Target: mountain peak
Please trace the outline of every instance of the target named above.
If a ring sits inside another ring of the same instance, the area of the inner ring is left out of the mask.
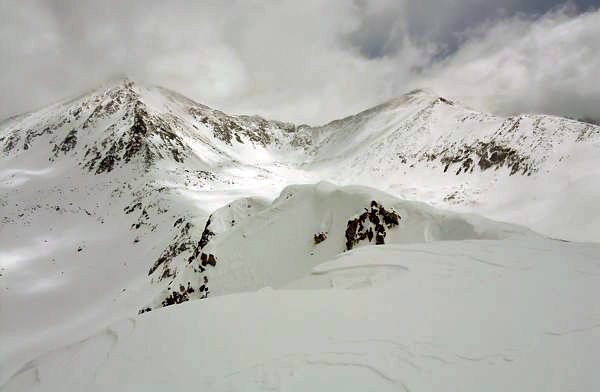
[[[419,88],[410,91],[402,96],[402,98],[417,99],[430,101],[437,102],[441,102],[450,105],[454,105],[453,101],[441,95],[435,91],[429,88]]]
[[[108,86],[116,86],[120,85],[127,86],[135,84],[135,81],[126,74],[124,73],[118,73],[109,77],[103,85]]]
[[[399,107],[407,105],[415,106],[415,104],[420,107],[440,102],[450,105],[455,105],[452,100],[445,98],[429,88],[418,88],[410,91],[402,95],[397,96],[377,105],[364,110],[358,113],[339,120],[335,120],[325,125],[338,124],[343,123],[346,121],[361,118],[369,117],[383,111],[394,110]]]
[[[416,88],[404,94],[404,96],[435,96],[439,95],[436,92],[429,88]]]

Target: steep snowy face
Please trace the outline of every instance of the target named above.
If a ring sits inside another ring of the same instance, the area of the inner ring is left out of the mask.
[[[340,184],[361,184],[373,186],[404,198],[428,202],[438,206],[483,214],[493,218],[521,224],[548,235],[571,240],[597,241],[600,230],[600,207],[592,200],[600,197],[600,126],[552,116],[527,114],[506,118],[480,113],[429,91],[417,90],[356,115],[316,128],[298,130],[314,141],[307,151],[310,156],[306,168],[320,173],[322,177]]]
[[[74,158],[78,165],[95,174],[108,173],[133,161],[146,170],[159,160],[168,159],[181,164],[192,156],[205,165],[234,160],[250,163],[274,160],[276,154],[291,144],[297,145],[301,142],[294,140],[295,125],[248,116],[230,116],[194,102],[171,91],[157,87],[148,87],[137,85],[128,80],[121,80],[73,100],[56,104],[40,111],[8,119],[0,125],[0,148],[5,158],[15,159],[24,156],[46,157],[51,162]]]
[[[427,90],[415,90],[403,96],[350,117],[332,122],[321,127],[300,131],[309,132],[316,142],[310,150],[316,164],[334,160],[342,160],[363,171],[384,172],[391,174],[395,170],[414,167],[420,164],[454,174],[481,172],[492,170],[503,169],[510,175],[530,175],[555,167],[571,153],[570,149],[575,143],[600,145],[600,126],[546,115],[522,115],[506,118],[498,117],[475,111]]]

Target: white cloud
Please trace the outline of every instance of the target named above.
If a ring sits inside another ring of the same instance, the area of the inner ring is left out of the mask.
[[[492,5],[478,0],[456,0],[450,8],[436,1],[422,0],[417,7],[414,2],[389,0],[356,0],[352,2],[277,0],[266,1],[209,0],[198,2],[165,2],[156,0],[122,2],[114,0],[97,3],[63,0],[50,2],[24,0],[0,3],[0,117],[34,108],[100,83],[115,73],[126,73],[135,79],[171,88],[205,104],[230,112],[259,114],[278,119],[316,124],[355,112],[424,84],[451,96],[461,96],[474,105],[504,112],[531,110],[578,116],[594,114],[600,92],[594,73],[600,62],[599,12],[579,15],[558,10],[537,19],[527,16],[504,18],[521,9],[538,9],[537,0],[500,0]],[[441,49],[451,54],[440,63]]]
[[[429,79],[420,81],[450,96],[459,96],[476,106],[484,106],[490,110],[506,113],[517,113],[527,111],[552,113],[577,117],[600,117],[600,80],[597,76],[600,64],[600,11],[573,16],[564,10],[558,10],[533,21],[520,18],[505,20],[487,28],[470,38],[452,57],[428,70]]]

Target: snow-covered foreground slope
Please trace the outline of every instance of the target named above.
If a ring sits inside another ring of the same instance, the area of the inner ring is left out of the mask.
[[[600,309],[597,304],[600,284],[600,246],[538,239],[452,241],[358,248],[314,268],[312,273],[283,289],[265,289],[257,292],[224,296],[170,307],[115,323],[84,341],[51,352],[27,364],[4,388],[9,391],[62,390],[197,390],[216,391],[341,390],[358,391],[439,390],[592,391],[600,385],[600,376],[596,368],[600,360]]]

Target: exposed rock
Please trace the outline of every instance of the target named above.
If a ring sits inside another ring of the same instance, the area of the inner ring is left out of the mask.
[[[212,254],[208,254],[202,253],[200,259],[201,257],[201,265],[204,266],[210,265],[214,267],[216,266],[216,259],[214,255]]]
[[[345,232],[346,244],[346,249],[349,250],[353,247],[356,241],[356,234],[358,226],[359,221],[358,219],[348,220],[347,227]]]
[[[164,307],[169,306],[175,304],[179,304],[190,300],[187,292],[183,291],[183,292],[172,291],[171,294],[162,301],[162,306]]]
[[[147,116],[147,113],[141,108],[141,104],[137,104],[134,113],[134,123],[130,129],[128,133],[129,139],[127,142],[125,152],[123,156],[124,162],[129,162],[144,146],[144,140],[148,132],[147,126],[144,121],[144,116]]]
[[[146,313],[151,311],[153,309],[150,307],[146,307],[141,309],[138,311],[138,314],[141,314]]]
[[[327,239],[327,233],[325,232],[319,232],[321,233],[314,234],[314,237],[313,235],[315,245],[316,245],[322,242]]]
[[[395,226],[399,224],[400,217],[397,213],[393,211],[389,211],[385,210],[383,206],[379,209],[379,212],[383,219],[384,224],[389,228]]]
[[[96,174],[100,174],[106,172],[111,172],[114,168],[116,160],[117,162],[117,157],[116,157],[112,155],[107,155],[101,160],[95,173]]]
[[[216,259],[213,254],[209,254],[208,258],[207,263],[208,264],[214,267],[216,266]]]
[[[386,227],[389,229],[398,225],[401,218],[395,211],[388,211],[381,204],[374,200],[370,204],[370,210],[367,209],[356,218],[348,221],[345,234],[346,244],[346,249],[351,250],[354,246],[362,241],[368,240],[371,243],[374,237],[376,245],[381,245],[385,243],[386,231]]]
[[[181,217],[177,219],[174,224],[173,227],[175,227],[179,225],[183,222],[183,217]]]
[[[500,145],[493,141],[488,142],[479,142],[474,145],[468,146],[463,146],[457,149],[452,153],[445,151],[440,155],[443,155],[440,161],[444,165],[444,172],[446,172],[452,164],[461,164],[456,173],[457,175],[461,173],[472,172],[475,166],[475,161],[482,172],[491,168],[498,169],[502,167],[506,167],[510,168],[510,175],[516,174],[520,171],[524,174],[530,175],[536,170],[528,157],[520,154],[514,149],[510,147]]]
[[[125,207],[124,210],[125,214],[129,214],[136,210],[137,208],[142,209],[142,205],[141,201],[130,206]]]
[[[194,226],[188,221],[180,230],[160,256],[154,263],[149,270],[148,275],[152,275],[159,267],[163,266],[163,272],[160,277],[159,280],[169,277],[175,276],[175,272],[170,269],[172,260],[181,254],[187,251],[193,247],[193,242],[190,236],[190,229]],[[143,209],[142,215],[148,215],[146,209]]]
[[[208,243],[212,237],[214,237],[215,233],[210,230],[211,218],[211,216],[209,216],[202,234],[201,237],[199,244],[198,243],[199,248],[204,248]]]
[[[3,151],[6,153],[10,152],[13,148],[15,148],[18,143],[20,139],[20,136],[16,133],[18,132],[14,132],[7,137],[0,139],[0,141],[4,141],[4,146]]]
[[[65,138],[60,144],[55,146],[54,149],[55,155],[57,155],[59,151],[60,152],[66,153],[75,147],[77,143],[77,131],[74,129],[69,132]]]

